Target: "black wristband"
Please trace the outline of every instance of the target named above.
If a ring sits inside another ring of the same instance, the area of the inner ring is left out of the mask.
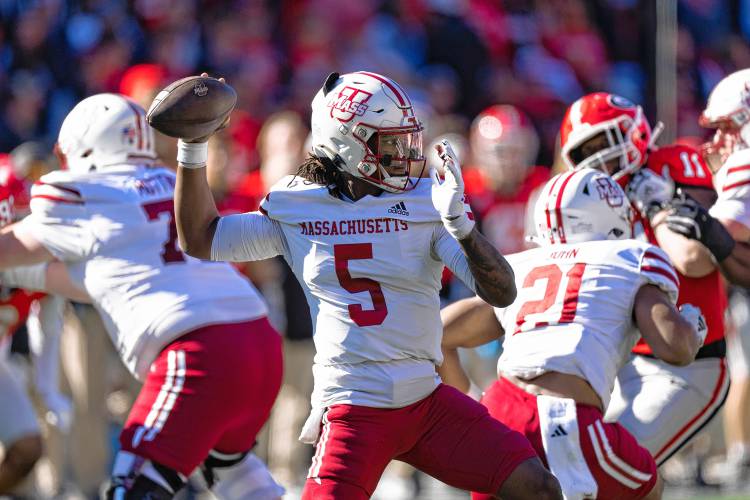
[[[736,243],[734,239],[731,235],[718,220],[705,213],[707,219],[704,226],[706,230],[702,236],[701,241],[711,252],[717,261],[721,262],[731,255]]]

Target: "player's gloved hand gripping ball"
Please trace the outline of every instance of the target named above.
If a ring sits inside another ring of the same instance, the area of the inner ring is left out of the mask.
[[[199,76],[192,76],[173,82],[157,94],[148,111],[147,116],[150,125],[163,134],[180,139],[178,143],[178,161],[182,166],[196,168],[204,166],[207,158],[207,141],[211,135],[227,125],[230,114],[236,105],[237,95],[234,89],[226,83],[223,78],[213,78],[204,73]]]
[[[460,240],[466,238],[471,232],[475,225],[474,221],[469,218],[464,205],[464,183],[459,162],[455,153],[447,140],[442,140],[435,148],[443,161],[444,171],[444,181],[440,181],[437,171],[433,168],[430,169],[430,176],[433,182],[431,195],[433,204],[440,215],[445,228],[455,239]]]

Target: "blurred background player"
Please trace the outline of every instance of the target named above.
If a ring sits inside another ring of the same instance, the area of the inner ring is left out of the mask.
[[[626,363],[629,351],[639,337],[635,325],[660,359],[667,363],[682,366],[692,361],[707,331],[699,310],[691,305],[674,306],[678,292],[677,276],[664,253],[653,245],[632,240],[631,210],[624,192],[609,176],[591,169],[560,174],[547,183],[535,207],[536,242],[542,247],[509,256],[520,294],[511,306],[495,309],[473,298],[451,305],[443,311],[445,363],[439,370],[444,380],[468,392],[469,385],[456,356],[456,346],[471,347],[505,335],[503,352],[497,367],[500,378],[485,393],[482,400],[494,417],[525,434],[559,480],[567,499],[600,498],[661,498],[662,487],[653,457],[621,424],[603,422],[618,370]],[[474,493],[474,500],[488,498]]]
[[[493,105],[480,113],[473,121],[470,131],[470,142],[471,162],[465,172],[466,193],[481,230],[503,255],[527,249],[526,238],[527,203],[532,192],[549,180],[549,168],[535,165],[539,151],[539,137],[529,118],[520,108],[510,105]]]
[[[0,495],[10,495],[31,471],[42,454],[42,439],[35,412],[27,394],[24,382],[17,371],[9,363],[9,350],[12,334],[24,323],[33,301],[42,294],[32,294],[19,289],[8,289],[0,284],[0,447],[2,451],[0,465]],[[4,226],[14,221],[14,189],[7,176],[0,180],[0,226]]]
[[[120,436],[121,449],[115,460],[107,499],[171,498],[199,465],[209,485],[222,498],[256,498],[262,488],[263,498],[278,498],[283,491],[249,451],[274,402],[281,381],[281,347],[278,335],[266,320],[266,307],[250,284],[227,265],[211,265],[184,256],[178,245],[173,213],[174,173],[158,164],[144,110],[122,95],[101,94],[85,99],[72,110],[62,125],[56,150],[66,170],[45,175],[32,189],[31,215],[0,233],[0,268],[61,260],[27,281],[36,288],[60,290],[78,300],[92,299],[130,372],[145,383]],[[220,285],[208,291],[204,285],[209,280]],[[195,433],[196,421],[203,427]]]
[[[621,368],[614,394],[606,415],[607,421],[617,421],[630,431],[653,455],[658,465],[663,463],[714,417],[723,404],[729,388],[729,379],[724,361],[725,351],[723,315],[726,304],[726,295],[718,272],[708,252],[700,245],[671,230],[663,222],[667,212],[662,208],[672,200],[675,180],[711,204],[710,175],[695,153],[685,146],[665,147],[649,161],[649,154],[653,141],[652,130],[641,108],[623,97],[607,93],[594,93],[582,97],[569,107],[561,127],[561,151],[563,159],[570,169],[594,168],[609,174],[623,186],[636,211],[635,236],[662,248],[677,271],[680,290],[678,305],[691,302],[705,312],[709,334],[694,363],[687,366],[674,366],[654,357],[651,347],[642,341],[634,350],[632,359]],[[677,385],[672,382],[676,377],[685,383]],[[641,169],[650,161],[653,169]]]

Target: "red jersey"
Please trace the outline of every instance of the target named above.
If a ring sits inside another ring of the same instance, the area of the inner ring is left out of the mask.
[[[18,178],[13,169],[10,163],[10,157],[6,154],[0,154],[0,200],[4,200],[11,199],[10,204],[21,217],[29,212],[30,194],[30,185],[23,180]],[[0,228],[8,223],[3,216],[5,212],[0,212]]]
[[[4,289],[0,286],[0,342],[8,335],[12,335],[27,318],[32,304],[35,300],[44,297],[45,293],[33,292],[28,292],[18,289]],[[19,199],[28,207],[28,197],[25,185],[13,173],[9,164],[0,158],[0,228],[14,221]]]
[[[528,202],[533,192],[548,181],[550,177],[550,170],[542,166],[535,166],[530,168],[528,174],[522,182],[516,192],[510,195],[498,194],[491,190],[481,170],[468,167],[463,173],[465,188],[468,200],[485,236],[502,254],[508,254],[520,252],[528,248],[525,241],[527,229],[527,210]]]
[[[0,343],[8,336],[12,335],[26,320],[29,314],[33,302],[44,297],[46,294],[39,292],[29,292],[19,289],[13,289],[9,290],[0,290]]]
[[[689,303],[699,307],[704,315],[708,328],[708,333],[703,346],[723,340],[725,334],[724,313],[727,306],[727,294],[719,270],[717,268],[706,276],[699,278],[686,277],[678,272],[680,283],[678,305]],[[650,153],[646,167],[663,176],[666,171],[678,186],[713,189],[713,181],[711,172],[700,155],[693,148],[683,145],[668,145]],[[643,233],[650,243],[658,246],[654,233],[647,220],[637,217],[636,224],[642,224]],[[639,354],[652,354],[651,348],[641,339],[632,351]]]

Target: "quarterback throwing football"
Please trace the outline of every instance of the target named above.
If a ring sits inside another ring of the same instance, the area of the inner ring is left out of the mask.
[[[556,479],[544,468],[526,439],[490,417],[485,408],[451,387],[441,384],[434,367],[441,364],[439,299],[440,277],[444,264],[490,304],[507,307],[516,296],[513,274],[507,262],[477,230],[464,202],[461,170],[448,143],[437,147],[445,165],[445,181],[441,183],[433,171],[431,180],[420,179],[424,164],[420,125],[406,92],[394,81],[381,75],[364,71],[341,75],[331,74],[312,102],[312,154],[295,176],[287,176],[270,189],[258,212],[219,217],[205,179],[206,145],[180,142],[176,210],[182,246],[194,256],[215,260],[248,261],[283,255],[304,288],[313,318],[315,346],[313,410],[300,438],[317,445],[303,494],[304,499],[359,499],[371,496],[388,461],[402,460],[454,486],[509,498],[561,498]]]

